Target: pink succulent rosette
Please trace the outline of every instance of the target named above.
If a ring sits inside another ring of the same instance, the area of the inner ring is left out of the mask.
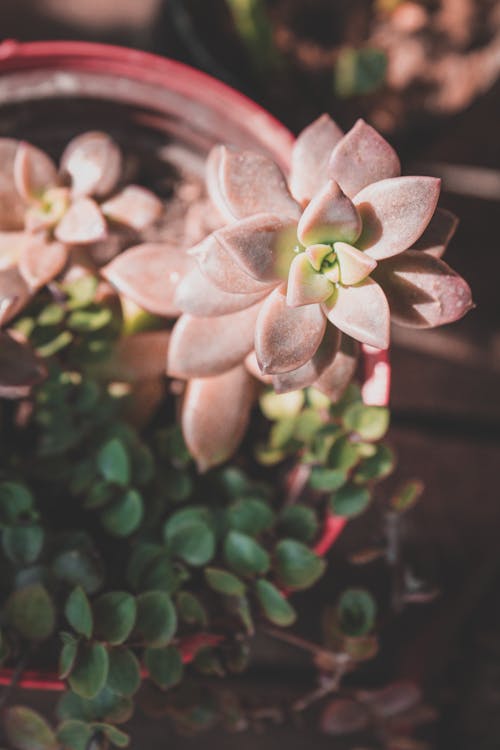
[[[163,211],[163,204],[153,193],[139,185],[125,184],[126,164],[120,149],[110,136],[93,130],[71,140],[62,154],[59,170],[48,155],[32,145],[12,139],[0,139],[0,326],[7,326],[39,290],[54,280],[64,278],[75,269],[98,274],[100,265],[140,239],[142,231],[157,221]],[[165,279],[170,274],[175,282],[179,274],[179,252],[166,243],[140,243],[129,249],[133,265],[147,266],[156,283],[144,284],[130,292],[130,296],[150,311],[166,315],[179,314],[165,303]],[[44,377],[46,368],[15,332],[11,330],[0,333],[0,396],[16,398],[28,394],[30,388]],[[116,286],[119,291],[124,283],[119,273]],[[166,352],[168,335],[165,331],[163,341]],[[114,278],[112,263],[102,273],[110,269],[110,276]],[[158,378],[164,370],[161,364],[157,372]],[[160,290],[158,277],[163,279]]]
[[[437,207],[441,181],[432,177],[402,175],[396,151],[371,127],[361,120],[346,134],[325,114],[301,133],[294,146],[289,182],[276,164],[262,154],[216,146],[207,161],[207,190],[226,223],[191,251],[198,264],[183,277],[176,289],[175,304],[184,312],[173,328],[169,346],[168,374],[189,381],[183,403],[182,422],[186,442],[203,470],[229,457],[244,434],[254,394],[253,376],[272,384],[278,393],[314,386],[335,400],[354,374],[357,342],[384,350],[389,346],[391,323],[423,329],[458,320],[473,306],[469,285],[440,258],[456,226],[455,216]]]

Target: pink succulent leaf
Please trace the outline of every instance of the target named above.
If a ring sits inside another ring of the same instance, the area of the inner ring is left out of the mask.
[[[24,308],[31,298],[31,293],[29,287],[16,266],[12,266],[0,271],[0,326],[4,325],[14,317]]]
[[[245,433],[249,421],[251,408],[255,394],[254,382],[244,366],[240,366],[214,377],[199,379],[193,379],[188,383],[182,408],[182,428],[185,441],[190,453],[195,459],[199,470],[203,472],[226,461],[237,449]]]
[[[269,375],[264,375],[261,371],[256,356],[255,351],[251,351],[246,357],[244,361],[245,366],[248,372],[255,378],[261,382],[267,385],[271,385],[273,382],[273,376]]]
[[[357,342],[344,336],[342,336],[340,347],[334,359],[330,365],[326,367],[319,377],[313,384],[314,387],[328,397],[334,403],[338,401],[352,380],[356,371],[360,348]]]
[[[254,294],[272,289],[277,283],[261,282],[251,277],[243,271],[242,267],[234,260],[232,255],[226,250],[213,234],[205,239],[189,252],[195,259],[201,271],[213,285],[224,291],[234,294]]]
[[[344,193],[352,198],[361,190],[368,185],[381,180],[399,176],[401,172],[400,161],[395,151],[385,139],[372,127],[360,119],[338,143],[334,149],[329,163],[328,172],[329,177],[339,183]]]
[[[33,239],[31,235],[24,231],[12,232],[0,232],[0,270],[2,270],[18,264],[20,256],[27,245]]]
[[[304,250],[313,268],[318,271],[320,270],[323,262],[326,258],[332,251],[331,245],[320,243],[310,245]]]
[[[424,232],[411,248],[413,250],[420,250],[428,253],[436,257],[442,257],[450,241],[454,235],[458,224],[458,219],[451,211],[441,208],[437,208],[427,227]]]
[[[106,223],[98,205],[95,201],[89,198],[80,198],[73,202],[57,226],[54,233],[57,240],[67,244],[86,244],[93,243],[105,238],[107,233],[107,228]]]
[[[459,319],[474,306],[470,288],[463,278],[449,267],[443,260],[417,250],[411,250],[381,263],[375,271],[374,276],[384,289],[390,306],[393,322],[412,328],[429,328],[453,322]]]
[[[11,231],[23,229],[24,225],[24,221],[25,203],[17,191],[14,182],[14,164],[17,151],[20,143],[14,139],[0,138],[0,230],[4,230]]]
[[[353,243],[359,236],[362,228],[360,216],[352,202],[342,191],[338,184],[332,180],[328,180],[314,196],[304,211],[299,221],[297,235],[303,246],[319,243],[331,243],[338,240]]]
[[[150,313],[166,317],[175,317],[181,312],[175,301],[176,288],[182,279],[194,266],[194,260],[184,252],[167,243],[145,243],[131,248],[117,256],[107,265],[101,269],[102,275],[122,294]]]
[[[289,266],[294,256],[294,248],[297,244],[296,233],[296,223],[284,217],[280,217],[272,214],[261,213],[241,220],[215,231],[214,236],[217,240],[243,270],[247,274],[257,281],[271,283],[286,279]]]
[[[14,180],[16,188],[19,194],[25,202],[29,202],[39,200],[45,190],[57,184],[57,170],[56,166],[49,156],[39,149],[25,142],[21,142],[16,153],[14,163]]]
[[[128,185],[123,190],[101,205],[101,210],[107,218],[138,231],[142,231],[159,219],[163,211],[163,205],[160,199],[150,191],[138,185]]]
[[[110,136],[103,132],[91,131],[76,137],[67,146],[62,156],[61,163],[61,170],[70,176],[72,184],[72,192],[75,197],[92,196],[102,197],[110,193],[116,186],[122,174],[122,156],[119,148]]]
[[[315,383],[324,371],[332,365],[335,359],[340,345],[341,335],[339,331],[333,325],[328,325],[321,343],[313,357],[307,362],[296,370],[272,376],[272,381],[274,388],[277,393],[283,393],[308,387]]]
[[[309,257],[303,251],[295,257],[290,267],[287,285],[287,294],[286,298],[287,304],[291,307],[297,307],[322,302],[329,298],[332,294],[334,290],[334,286],[323,274],[316,271],[312,266]]]
[[[267,294],[267,289],[253,294],[234,294],[223,291],[211,283],[196,265],[181,281],[176,289],[175,304],[184,312],[197,317],[216,317],[248,308],[255,304]]]
[[[35,291],[56,278],[63,269],[68,259],[68,250],[66,246],[58,242],[48,242],[42,237],[32,236],[28,242],[22,252],[19,259],[19,270],[33,293]]]
[[[158,410],[165,399],[167,391],[167,384],[164,375],[164,376],[137,380],[130,384],[130,396],[124,405],[124,417],[127,423],[142,431],[150,423],[154,416],[158,414]]]
[[[341,283],[348,286],[357,284],[367,277],[377,267],[377,261],[348,244],[343,242],[336,242],[334,247],[340,272],[340,279]]]
[[[215,188],[209,184],[209,189],[220,199],[216,206],[225,205],[224,214],[230,213],[233,219],[241,219],[257,213],[271,212],[298,220],[300,213],[300,208],[289,193],[285,178],[278,166],[265,155],[249,151],[234,151],[222,146],[217,153],[215,161],[217,183]]]
[[[273,291],[264,302],[260,311],[255,332],[255,350],[261,371],[265,374],[273,374],[282,373],[297,369],[314,356],[322,340],[326,325],[326,321],[319,304],[314,304],[291,308],[287,303],[285,286],[281,286]]]
[[[137,240],[137,234],[123,226],[113,228],[103,240],[85,246],[85,252],[97,267],[100,267],[107,264],[120,253],[133,246]]]
[[[341,285],[337,286],[336,293],[323,306],[329,320],[343,332],[360,342],[381,349],[388,349],[390,334],[390,314],[388,302],[382,289],[372,278],[368,278],[354,286],[345,287]]]
[[[380,181],[363,189],[353,200],[362,218],[363,224],[362,234],[357,244],[358,248],[366,251],[369,256],[378,260],[390,257],[406,250],[421,236],[429,223],[436,208],[440,190],[440,180],[433,177],[407,176]]]
[[[96,367],[99,377],[104,379],[125,381],[133,383],[143,380],[150,380],[164,375],[170,335],[170,331],[164,330],[145,331],[122,337],[116,344],[110,357]]]
[[[234,216],[227,203],[223,195],[221,188],[221,182],[219,178],[219,172],[225,149],[223,145],[217,145],[212,148],[207,158],[205,168],[205,179],[207,191],[210,199],[223,219],[227,222],[234,221]]]
[[[330,117],[328,114],[323,114],[300,133],[295,142],[292,153],[291,173],[289,182],[292,195],[302,205],[306,205],[317,191],[328,178],[328,164],[333,149],[343,136],[343,132]]]
[[[251,308],[215,318],[200,318],[185,314],[180,317],[173,328],[170,342],[167,365],[167,374],[173,377],[186,379],[216,375],[226,371],[241,363],[252,349],[256,322],[260,307],[259,303]]]
[[[28,345],[21,342],[4,332],[0,332],[0,398],[16,399],[28,396],[32,387],[40,382],[45,378],[47,373],[43,364]]]

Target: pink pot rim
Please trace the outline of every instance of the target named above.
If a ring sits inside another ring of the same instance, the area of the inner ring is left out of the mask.
[[[120,75],[143,82],[166,87],[226,114],[237,109],[246,130],[260,129],[262,142],[285,169],[289,164],[294,137],[286,127],[264,109],[244,95],[212,77],[185,64],[149,53],[117,46],[85,42],[63,41],[48,41],[20,43],[14,40],[4,40],[0,45],[0,75],[43,67],[50,69],[64,68],[86,72],[96,72]],[[365,403],[387,407],[389,402],[390,380],[390,366],[387,351],[363,346],[364,379],[362,393]],[[66,684],[54,674],[31,671],[25,673],[17,685],[22,688],[51,691],[63,691]],[[346,525],[347,519],[330,514],[326,519],[323,533],[313,550],[319,555],[326,555]],[[191,662],[200,647],[219,644],[223,636],[207,633],[201,633],[181,640],[179,646],[185,663]],[[0,672],[0,685],[10,685],[14,670],[3,668]]]

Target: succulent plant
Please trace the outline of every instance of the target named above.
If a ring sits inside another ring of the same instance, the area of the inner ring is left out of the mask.
[[[227,457],[244,433],[253,396],[252,375],[284,392],[313,385],[335,400],[354,374],[356,342],[381,349],[389,347],[389,321],[408,327],[427,328],[455,321],[473,306],[469,285],[440,258],[457,224],[451,212],[436,208],[440,187],[439,179],[421,176],[400,176],[400,162],[394,150],[372,127],[360,120],[345,136],[327,114],[322,116],[300,134],[294,146],[289,184],[277,164],[262,154],[216,146],[207,159],[207,190],[226,223],[190,251],[198,263],[177,285],[174,302],[184,312],[174,327],[169,345],[168,374],[189,381],[183,408],[183,429],[189,448],[203,469]]]

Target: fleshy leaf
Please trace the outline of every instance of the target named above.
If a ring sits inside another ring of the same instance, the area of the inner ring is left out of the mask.
[[[16,153],[14,163],[14,179],[17,190],[19,194],[27,203],[38,199],[43,191],[55,185],[57,181],[57,170],[55,165],[48,155],[39,149],[25,142],[21,142]]]
[[[210,194],[217,206],[221,208],[226,218],[239,219],[263,212],[272,212],[292,218],[299,219],[300,209],[288,191],[285,178],[278,166],[270,159],[264,155],[250,151],[235,151],[219,146],[215,155],[210,158],[210,173],[207,181]]]
[[[96,202],[89,198],[78,198],[69,208],[56,228],[54,233],[56,238],[61,242],[69,244],[88,244],[101,240],[106,236],[107,230],[106,224],[99,207]]]
[[[395,151],[385,139],[372,127],[360,119],[339,142],[332,153],[328,169],[329,176],[339,184],[345,194],[352,198],[361,190],[372,183],[385,179],[399,176],[401,171],[399,159]]]
[[[181,280],[176,290],[175,302],[182,311],[191,315],[201,317],[216,317],[239,311],[250,307],[260,300],[267,292],[266,290],[252,294],[234,294],[224,291],[211,283],[207,277],[202,273],[197,265]]]
[[[12,139],[4,138],[0,138],[0,230],[18,230],[23,228],[24,222],[25,203],[17,191],[14,182],[14,162],[19,145],[19,141]]]
[[[359,345],[351,339],[342,336],[340,348],[333,362],[324,370],[320,376],[313,384],[314,387],[329,398],[334,403],[338,401],[351,381],[355,373],[359,354]]]
[[[299,134],[293,148],[290,182],[290,188],[293,195],[302,205],[307,204],[318,190],[328,178],[328,164],[333,149],[343,136],[343,132],[327,114],[323,114]]]
[[[411,246],[422,234],[429,223],[437,205],[440,189],[440,179],[432,177],[408,176],[384,180],[368,186],[355,196],[354,203],[362,217],[363,227],[362,235],[357,243],[358,247],[377,260],[387,258],[402,252]]]
[[[19,270],[25,280],[32,290],[35,291],[55,278],[63,269],[66,263],[68,255],[68,250],[64,245],[58,242],[45,242],[45,240],[39,237],[33,237],[22,252],[19,261]]]
[[[46,370],[44,365],[36,356],[30,347],[17,341],[5,333],[0,331],[0,398],[21,398],[28,395],[32,387],[42,381],[46,375]]]
[[[224,291],[234,294],[254,294],[271,289],[273,284],[260,282],[248,275],[216,238],[214,233],[190,251],[197,262],[201,271],[212,284]]]
[[[382,349],[388,348],[390,332],[390,315],[388,302],[382,289],[373,279],[369,278],[355,286],[346,287],[339,285],[334,296],[323,305],[329,320],[343,332],[362,343]]]
[[[294,259],[290,267],[287,285],[287,294],[286,298],[287,304],[291,307],[297,307],[325,301],[330,297],[334,290],[333,284],[321,273],[317,272],[312,266],[307,253],[299,253]]]
[[[0,325],[4,325],[19,312],[20,312],[30,299],[31,295],[30,291],[24,279],[21,275],[17,267],[14,266],[0,271]]]
[[[245,359],[245,366],[248,371],[253,377],[257,379],[261,382],[269,385],[273,383],[273,375],[265,375],[261,372],[256,355],[254,350],[247,355]]]
[[[105,133],[94,131],[82,134],[70,141],[62,156],[61,163],[61,170],[70,175],[72,182],[72,191],[75,197],[94,195],[99,196],[104,196],[113,190],[121,176],[122,162],[120,150],[116,143]]]
[[[340,271],[340,282],[345,285],[349,286],[359,283],[371,273],[377,265],[377,261],[348,244],[343,242],[336,242],[334,247]]]
[[[31,203],[25,214],[25,227],[28,232],[38,232],[39,230],[52,228],[61,220],[68,209],[70,204],[70,192],[68,188],[62,187],[55,187],[47,190],[43,195],[43,200],[37,203]]]
[[[236,450],[245,432],[248,423],[251,405],[254,397],[254,389],[251,377],[242,365],[218,376],[200,379],[192,379],[187,386],[182,412],[182,425],[184,438],[191,454],[195,459],[201,472],[227,460]]]
[[[163,210],[163,203],[152,192],[141,186],[135,185],[128,185],[123,190],[101,205],[101,210],[106,217],[135,230],[140,231],[152,224],[159,218]]]
[[[225,372],[244,360],[253,347],[256,322],[261,307],[260,303],[248,309],[215,318],[197,318],[186,314],[181,316],[173,328],[168,352],[167,373],[172,377],[184,378],[213,376]]]
[[[265,374],[276,374],[296,369],[313,357],[321,342],[325,329],[326,321],[319,305],[307,305],[291,309],[287,304],[284,287],[280,287],[272,292],[262,305],[257,321],[255,336],[255,351],[261,371]]]
[[[102,269],[103,276],[124,295],[149,312],[166,317],[175,317],[180,311],[175,302],[175,294],[177,286],[186,273],[190,271],[194,264],[192,259],[182,251],[167,243],[144,243],[131,248],[120,254]]]
[[[214,232],[214,236],[242,269],[247,274],[258,281],[270,283],[286,278],[286,273],[293,257],[293,250],[296,243],[296,224],[285,217],[281,217],[267,213],[259,213],[222,228]]]
[[[314,384],[324,371],[332,365],[335,359],[339,348],[341,337],[340,332],[333,325],[327,325],[323,339],[318,349],[312,358],[298,369],[285,373],[272,376],[272,381],[275,391],[280,394],[304,388]]]
[[[164,374],[170,333],[164,329],[157,331],[145,331],[123,337],[119,339],[110,357],[97,367],[98,373],[107,379],[114,380],[133,382],[154,378]]]
[[[441,208],[437,208],[427,227],[422,235],[411,248],[413,250],[420,250],[439,258],[442,257],[450,241],[454,235],[459,221],[457,217],[450,211]]]
[[[393,320],[398,324],[414,328],[428,328],[456,321],[473,307],[471,291],[465,280],[454,271],[442,260],[417,250],[412,250],[380,263],[374,275],[383,287],[388,299]]]
[[[8,743],[16,750],[58,750],[59,744],[53,731],[44,717],[27,707],[21,706],[10,706],[5,709],[3,716],[3,726]]]
[[[299,221],[297,234],[300,241],[304,246],[319,243],[331,243],[335,241],[355,242],[361,231],[361,220],[355,207],[351,201],[343,192],[336,181],[329,180],[314,196],[304,211]]]

